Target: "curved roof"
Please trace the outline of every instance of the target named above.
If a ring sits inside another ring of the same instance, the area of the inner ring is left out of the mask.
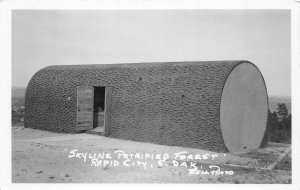
[[[206,61],[139,63],[117,64],[82,65],[57,65],[45,67],[37,72],[30,81],[26,90],[25,105],[25,127],[44,129],[57,132],[76,132],[77,86],[112,86],[113,90],[111,110],[112,125],[111,136],[114,137],[139,141],[154,142],[160,144],[194,147],[200,147],[212,150],[226,150],[222,136],[220,125],[220,106],[222,91],[229,74],[236,66],[249,61]]]

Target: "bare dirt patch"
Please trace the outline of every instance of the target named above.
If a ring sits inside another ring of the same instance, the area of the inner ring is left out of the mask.
[[[242,183],[291,183],[291,158],[288,156],[279,163],[277,167],[271,171],[262,169],[275,161],[278,157],[289,146],[285,144],[271,143],[266,148],[245,154],[220,154],[204,150],[179,147],[174,147],[116,139],[89,134],[60,134],[17,126],[12,128],[12,182],[19,183],[126,183],[233,183],[237,184]],[[166,154],[173,155],[176,153],[186,151],[187,155],[203,154],[216,154],[219,156],[214,160],[192,160],[186,159],[178,161],[179,165],[184,162],[188,165],[193,161],[198,168],[207,168],[212,165],[218,166],[225,171],[233,171],[234,175],[206,175],[198,174],[190,175],[187,167],[181,166],[174,166],[171,158],[166,160],[165,165],[159,167],[156,160],[148,161],[148,168],[146,169],[141,165],[135,165],[125,166],[121,164],[115,167],[110,165],[95,167],[88,162],[84,162],[83,158],[69,158],[70,152],[75,149],[82,153],[90,153],[92,154],[105,153],[112,155],[112,159],[117,159],[114,151],[121,150],[129,153],[152,154]]]

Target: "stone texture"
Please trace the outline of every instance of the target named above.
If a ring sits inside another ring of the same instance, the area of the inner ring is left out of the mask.
[[[132,64],[86,65],[51,66],[40,70],[31,79],[26,90],[25,105],[25,127],[47,130],[55,132],[76,133],[76,108],[77,98],[76,92],[77,86],[91,85],[96,86],[114,86],[111,104],[111,120],[110,137],[161,144],[197,148],[224,152],[228,151],[224,144],[220,127],[220,105],[222,89],[231,70],[237,65],[246,61],[215,61],[211,62],[139,63]]]

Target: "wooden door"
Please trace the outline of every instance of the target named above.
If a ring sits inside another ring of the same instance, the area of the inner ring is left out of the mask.
[[[94,88],[90,86],[81,86],[77,87],[77,110],[76,129],[77,131],[88,130],[94,129],[93,128],[93,115],[94,95]]]

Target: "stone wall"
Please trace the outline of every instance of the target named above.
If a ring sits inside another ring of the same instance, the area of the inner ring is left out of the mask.
[[[131,64],[60,66],[49,66],[37,72],[30,81],[26,90],[25,105],[25,127],[47,130],[55,132],[76,133],[76,107],[77,101],[76,92],[77,86],[91,85],[96,86],[114,86],[111,104],[111,120],[110,137],[160,144],[207,149],[217,151],[227,151],[223,141],[220,126],[220,109],[221,93],[227,77],[232,69],[237,65],[246,61],[219,61],[216,62],[147,63]]]

